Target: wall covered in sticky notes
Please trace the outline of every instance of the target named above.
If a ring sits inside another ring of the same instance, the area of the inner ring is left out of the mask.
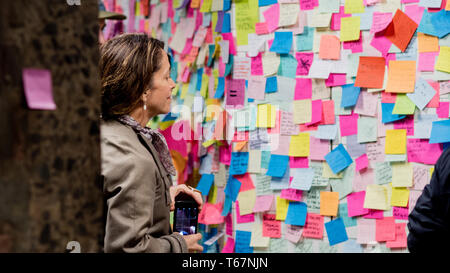
[[[432,167],[450,139],[449,105],[450,81],[450,16],[447,1],[357,0],[328,1],[324,0],[207,0],[200,1],[162,0],[151,1],[147,11],[142,1],[117,1],[105,1],[120,6],[129,18],[121,26],[125,32],[142,32],[165,41],[167,49],[173,58],[171,76],[176,82],[172,112],[152,121],[149,125],[162,131],[166,138],[178,171],[175,181],[198,187],[204,194],[204,201],[220,211],[220,215],[204,213],[199,217],[205,252],[407,252],[406,240],[408,215],[430,178]],[[117,29],[111,26],[104,31],[111,37]]]

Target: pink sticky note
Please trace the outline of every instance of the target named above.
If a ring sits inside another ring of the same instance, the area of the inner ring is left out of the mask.
[[[389,69],[389,61],[394,60],[396,60],[396,53],[388,53],[385,57],[386,63],[386,65]]]
[[[363,43],[362,32],[360,32],[360,39],[355,41],[347,41],[343,42],[343,48],[345,49],[349,49],[353,52],[351,53],[358,53],[363,52]]]
[[[332,14],[330,26],[331,30],[340,30],[341,20],[341,18],[346,17],[351,17],[351,14],[345,14],[344,11],[344,6],[340,6],[340,8],[339,13],[334,13]]]
[[[324,140],[316,138],[312,136],[310,136],[310,153],[309,158],[312,160],[324,161],[324,156],[330,152],[330,143],[328,140]]]
[[[450,103],[448,102],[441,102],[440,101],[439,106],[436,110],[437,116],[438,114],[438,118],[449,118],[449,107]]]
[[[258,212],[262,212],[270,210],[274,197],[273,199],[273,195],[260,195],[262,196],[257,196],[256,199],[254,207],[253,212],[257,213]]]
[[[253,76],[249,78],[248,83],[248,97],[253,99],[264,100],[265,96],[265,92],[266,78],[262,76]]]
[[[439,54],[439,52],[420,52],[419,55],[418,70],[421,71],[434,71],[434,69],[436,58]]]
[[[363,216],[364,218],[371,219],[382,219],[384,216],[383,210],[379,210],[369,209],[369,213]]]
[[[421,0],[401,0],[401,3],[416,3],[420,1]]]
[[[233,238],[232,237],[228,237],[227,241],[221,252],[222,253],[234,253],[235,242]]]
[[[228,40],[229,42],[229,53],[233,55],[236,55],[237,53],[236,47],[234,42],[234,38],[232,34],[233,33],[223,33],[221,34],[224,40]]]
[[[394,241],[395,239],[395,221],[394,217],[385,217],[382,219],[377,219],[376,222],[376,241],[380,242],[387,241]]]
[[[278,3],[270,6],[267,10],[263,12],[263,16],[264,16],[267,27],[268,32],[270,33],[274,31],[278,28],[279,20],[279,13],[280,15],[279,9],[279,5]]]
[[[372,168],[366,168],[360,171],[355,171],[354,176],[353,182],[352,183],[352,187],[353,191],[357,192],[358,191],[365,191],[368,185],[373,184],[374,184],[374,172]]]
[[[367,209],[363,208],[364,201],[365,197],[365,191],[361,191],[359,192],[355,192],[348,195],[346,196],[347,200],[348,216],[351,217],[360,216],[369,213],[369,209]]]
[[[302,197],[302,193],[303,191],[296,189],[289,188],[287,189],[283,189],[282,188],[280,197],[287,200],[294,201],[301,201]]]
[[[421,19],[423,15],[423,13],[425,9],[423,6],[413,5],[406,5],[408,6],[404,6],[404,10],[405,14],[418,24],[420,24]]]
[[[323,124],[335,124],[335,117],[334,106],[334,102],[333,100],[330,100],[326,101],[322,101],[322,105],[323,107],[322,111],[323,117]]]
[[[368,167],[369,162],[368,159],[367,154],[364,154],[359,157],[355,159],[356,165],[356,171],[360,171]]]
[[[375,225],[374,220],[370,219],[358,219],[357,226],[358,233],[357,234],[357,243],[361,244],[365,244],[370,243],[375,241]]]
[[[249,173],[246,173],[242,175],[234,175],[233,177],[237,179],[237,180],[241,182],[241,186],[239,192],[247,191],[250,190],[255,189],[253,182]]]
[[[261,35],[269,33],[268,31],[266,22],[260,22],[255,24],[255,30],[256,34]]]
[[[340,60],[340,55],[341,43],[339,37],[332,35],[323,34],[321,35],[319,53],[319,58],[324,59]]]
[[[416,139],[409,138],[407,141],[407,150],[408,162],[414,162],[434,165],[439,157],[442,153],[442,145],[439,143],[430,144],[428,139]]]
[[[229,166],[231,161],[232,145],[223,145],[219,147],[219,159],[220,163],[222,163]]]
[[[312,102],[311,100],[312,111],[311,122],[304,124],[307,126],[309,126],[317,123],[321,121],[322,119],[322,100],[313,100]]]
[[[231,211],[230,211],[225,218],[226,228],[226,234],[232,236],[233,232],[233,220],[232,216]]]
[[[260,52],[256,57],[251,57],[251,75],[263,75],[262,57],[262,56]]]
[[[292,168],[308,168],[309,166],[309,162],[308,157],[294,157],[290,156],[289,160],[289,167]]]
[[[393,241],[387,241],[386,243],[386,247],[391,248],[407,248],[407,243],[406,224],[408,223],[395,223],[395,240]]]
[[[30,109],[51,110],[56,110],[56,105],[53,100],[52,81],[51,74],[50,70],[43,69],[39,69],[25,68],[22,72],[22,77],[24,88],[24,90],[28,106]]]
[[[275,220],[277,215],[273,214],[263,214],[263,228],[262,233],[263,237],[280,238],[281,238],[281,221]]]
[[[190,135],[191,129],[188,120],[187,122],[179,120],[165,130],[158,131],[164,136],[168,146],[170,150],[177,151],[181,156],[186,157],[188,156],[187,147],[186,143],[189,138],[190,140]]]
[[[382,97],[381,102],[384,103],[395,103],[396,101],[396,93],[391,93],[383,92],[381,93]]]
[[[384,12],[374,12],[372,18],[372,25],[370,31],[370,33],[376,33],[385,29],[391,21],[392,19],[392,13],[390,12],[382,13]]]
[[[223,203],[212,204],[210,203],[204,203],[201,211],[198,217],[198,222],[202,224],[208,225],[215,224],[219,224],[224,222],[224,218],[221,214]]]
[[[370,44],[372,46],[376,49],[381,52],[383,56],[386,56],[392,44],[392,42],[383,36],[374,36]]]
[[[409,208],[407,207],[393,207],[393,216],[395,219],[404,220],[408,220],[409,210]]]
[[[236,221],[238,224],[245,223],[254,222],[254,215],[253,213],[241,216],[240,213],[239,206],[239,202],[237,199],[235,203],[236,207]]]
[[[326,86],[329,87],[345,85],[346,83],[346,74],[330,73],[328,78],[325,81]]]
[[[303,231],[303,237],[310,238],[314,238],[321,239],[323,238],[324,218],[323,216],[318,214],[312,213],[307,213],[307,217],[305,223],[305,225]]]
[[[315,7],[319,5],[319,0],[300,0],[300,9],[303,10],[313,10],[314,8]]]
[[[440,86],[439,82],[431,80],[427,80],[427,81],[436,91],[435,95],[433,97],[430,101],[426,106],[426,107],[433,108],[437,108],[439,107],[440,95]]]
[[[412,115],[410,116],[408,116],[405,118],[404,119],[393,122],[394,126],[394,129],[406,129],[407,133],[407,136],[413,136],[414,134],[414,116]]]
[[[312,80],[309,78],[296,78],[296,84],[295,89],[294,100],[312,99]]]
[[[314,55],[314,53],[303,53],[297,52],[295,56],[297,60],[297,68],[296,75],[303,75],[305,76],[309,74],[309,71],[313,61]]]
[[[226,106],[228,107],[241,108],[244,106],[245,100],[245,79],[232,79],[226,89]]]
[[[357,134],[357,128],[358,114],[354,114],[350,115],[343,115],[339,116],[340,126],[340,130],[341,136],[347,136]]]

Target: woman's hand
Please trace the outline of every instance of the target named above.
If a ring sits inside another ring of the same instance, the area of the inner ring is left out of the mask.
[[[171,204],[170,209],[172,212],[175,208],[175,198],[180,192],[184,192],[184,193],[189,195],[194,198],[195,201],[197,202],[199,211],[202,209],[202,205],[203,201],[200,192],[195,191],[189,188],[184,184],[173,186],[170,188]]]
[[[203,236],[199,233],[195,233],[197,234],[184,235],[183,238],[185,239],[189,252],[202,251],[203,251],[203,246],[201,246],[198,242],[202,237]]]

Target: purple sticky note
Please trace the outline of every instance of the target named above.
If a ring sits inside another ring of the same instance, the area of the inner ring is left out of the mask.
[[[55,110],[56,106],[53,99],[51,72],[45,69],[37,69],[27,68],[23,69],[22,76],[25,94],[28,106],[30,109],[51,110]]]
[[[230,106],[237,108],[241,108],[244,106],[245,100],[245,79],[233,79],[228,82],[227,89],[227,99],[226,104],[227,108]]]

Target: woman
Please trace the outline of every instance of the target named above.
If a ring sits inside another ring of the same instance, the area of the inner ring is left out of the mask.
[[[196,234],[183,236],[178,233],[172,233],[170,225],[170,210],[174,210],[174,197],[181,191],[193,196],[201,208],[202,202],[201,196],[184,185],[172,186],[171,175],[175,175],[175,171],[166,142],[159,132],[146,127],[149,120],[156,115],[170,112],[172,90],[176,85],[170,77],[170,59],[163,49],[163,43],[144,34],[124,34],[107,41],[101,48],[100,68],[102,88],[102,115],[101,138],[102,174],[104,178],[104,192],[106,200],[106,225],[104,247],[104,252],[177,252],[202,251],[202,246],[198,244],[202,234]]]

